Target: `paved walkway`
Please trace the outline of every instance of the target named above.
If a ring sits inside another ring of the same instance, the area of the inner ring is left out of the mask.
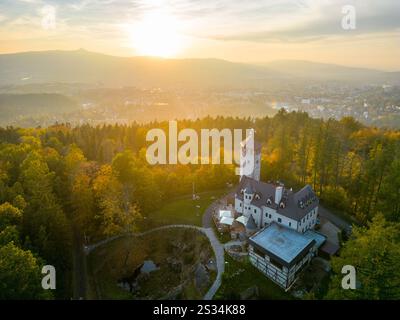
[[[224,246],[227,251],[231,246],[240,246],[245,243],[245,241],[237,240],[232,240],[230,241],[225,243]]]
[[[86,255],[90,254],[94,250],[99,247],[117,239],[123,237],[127,235],[136,237],[140,237],[158,231],[166,229],[176,228],[180,228],[195,229],[201,232],[206,235],[209,240],[214,252],[216,258],[217,272],[217,276],[214,282],[208,291],[205,295],[203,299],[206,300],[211,300],[221,285],[222,275],[224,271],[225,264],[224,255],[224,248],[215,235],[213,228],[205,228],[192,225],[167,225],[159,227],[140,233],[121,234],[104,240],[97,243],[89,246],[85,246],[84,250]]]
[[[223,245],[219,241],[214,232],[213,228],[202,228],[209,239],[214,251],[216,257],[217,269],[217,276],[213,284],[208,291],[204,297],[204,300],[212,300],[215,294],[218,290],[222,282],[222,275],[224,272],[225,267],[224,250]]]
[[[232,246],[241,246],[246,242],[238,240],[233,240],[228,242],[223,245],[225,250],[227,253],[232,255],[232,254],[238,257],[244,257],[248,256],[248,252],[237,252],[231,249]]]

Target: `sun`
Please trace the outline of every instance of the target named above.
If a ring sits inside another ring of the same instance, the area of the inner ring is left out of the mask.
[[[163,57],[174,57],[182,50],[184,43],[184,37],[179,32],[179,21],[172,16],[162,12],[155,12],[145,16],[137,23],[132,25],[130,30],[131,36],[131,44],[139,55]]]

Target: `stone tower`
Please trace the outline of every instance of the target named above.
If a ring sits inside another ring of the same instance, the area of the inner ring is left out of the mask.
[[[261,161],[261,144],[255,140],[252,144],[250,139],[255,137],[248,136],[245,140],[241,142],[240,165],[240,180],[244,175],[257,181],[260,181]]]

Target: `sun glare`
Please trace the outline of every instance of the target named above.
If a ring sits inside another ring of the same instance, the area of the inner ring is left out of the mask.
[[[165,13],[157,12],[145,16],[142,20],[137,23],[132,25],[131,30],[131,43],[138,54],[147,56],[170,57],[177,55],[182,49],[184,42],[183,36],[179,34],[178,28],[179,29],[178,22],[175,18]]]

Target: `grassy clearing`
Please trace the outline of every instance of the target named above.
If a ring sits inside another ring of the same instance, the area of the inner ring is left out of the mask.
[[[225,267],[225,272],[223,276],[222,285],[216,294],[215,299],[240,299],[240,293],[251,287],[256,286],[258,287],[259,293],[258,299],[273,300],[282,300],[293,299],[291,295],[287,293],[277,285],[267,278],[253,266],[252,266],[248,260],[241,262],[236,261],[226,254],[225,257],[226,262]]]
[[[209,272],[209,282],[206,287],[198,288],[195,283],[195,268],[200,264],[205,264],[214,257],[212,249],[206,236],[196,230],[180,229],[168,229],[161,232],[154,232],[142,237],[126,237],[115,240],[97,249],[88,256],[89,285],[88,291],[90,299],[158,299],[167,297],[172,292],[177,292],[177,297],[183,299],[201,299],[216,277],[214,272]],[[146,277],[136,278],[140,289],[131,292],[118,286],[118,282],[123,278],[130,277],[138,267],[140,267],[144,260],[151,260],[157,265],[158,270],[152,272]],[[171,265],[171,258],[174,262],[175,266]],[[180,266],[176,270],[176,264]]]
[[[219,190],[215,191],[200,194],[200,200],[193,200],[191,195],[187,196],[187,197],[169,201],[161,209],[149,214],[146,223],[145,229],[150,229],[159,226],[173,224],[188,224],[200,226],[202,225],[202,217],[207,207],[213,202],[228,192],[227,190]]]

